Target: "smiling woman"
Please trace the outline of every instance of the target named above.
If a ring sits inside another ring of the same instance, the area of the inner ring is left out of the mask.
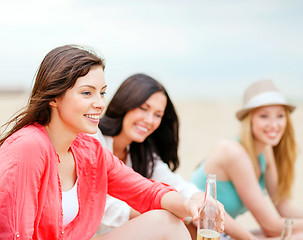
[[[132,165],[133,169],[146,177],[151,177],[153,170],[148,166],[155,164],[154,152],[174,170],[179,166],[179,160],[177,151],[179,140],[179,121],[173,104],[165,88],[158,82],[149,76],[142,74],[136,74],[131,76],[123,82],[111,100],[104,116],[100,121],[99,128],[101,133],[113,140],[113,144],[114,154],[118,156],[126,163],[126,156],[129,151],[132,161]]]
[[[126,165],[131,167],[137,172],[144,176],[170,185],[176,188],[183,196],[203,202],[204,193],[198,189],[191,183],[187,182],[179,175],[173,172],[178,168],[179,162],[178,154],[179,132],[179,121],[173,104],[165,88],[157,81],[151,77],[144,74],[135,74],[126,79],[121,85],[111,100],[104,116],[100,121],[99,129],[95,137],[115,155],[119,157]],[[103,234],[110,232],[114,229],[120,227],[141,214],[124,202],[111,196],[107,196],[105,211],[98,233]],[[191,233],[192,239],[196,239],[196,225],[192,222],[187,226]],[[221,207],[222,219],[224,214],[224,209],[221,203]]]
[[[96,126],[98,125],[100,116],[104,109],[105,105],[104,95],[106,89],[103,68],[99,66],[93,67],[85,76],[79,77],[74,86],[66,91],[63,95],[52,101],[50,101],[51,113],[55,119],[61,120],[56,122],[56,129],[63,134],[68,129],[74,132],[75,136],[80,132],[95,133],[97,129]]]
[[[106,88],[104,76],[104,61],[92,52],[79,46],[67,45],[53,49],[45,56],[39,68],[28,104],[20,114],[6,124],[14,126],[0,139],[0,239],[76,239],[87,240],[92,238],[102,219],[107,193],[124,201],[138,211],[143,213],[136,221],[132,221],[103,238],[108,240],[119,239],[139,240],[144,239],[190,239],[190,235],[184,226],[180,218],[191,216],[197,219],[201,202],[187,199],[170,187],[159,182],[154,182],[143,177],[124,165],[94,138],[88,135],[97,132],[99,119],[105,106],[104,95]],[[165,227],[160,222],[165,219]],[[152,232],[156,227],[157,233]]]
[[[153,94],[139,107],[131,110],[125,114],[123,122],[121,131],[119,137],[115,136],[114,139],[118,141],[119,138],[125,139],[123,142],[128,145],[134,142],[142,142],[152,133],[158,128],[160,124],[165,111],[166,106],[167,102],[167,98],[163,92],[158,92]],[[126,139],[129,139],[128,143],[127,144]],[[125,158],[119,158],[125,160]]]
[[[290,197],[294,179],[294,166],[296,158],[296,144],[294,135],[294,131],[290,114],[296,107],[286,102],[286,99],[270,80],[263,80],[254,83],[248,87],[244,94],[243,108],[236,112],[236,116],[241,122],[242,127],[239,137],[233,140],[222,140],[217,143],[213,149],[208,159],[199,166],[192,176],[192,181],[201,189],[205,189],[205,182],[207,173],[212,173],[217,175],[217,188],[218,200],[224,204],[226,212],[234,218],[249,210],[261,227],[260,235],[264,235],[268,237],[278,237],[281,235],[284,222],[284,218],[295,218],[294,233],[299,234],[293,239],[302,239],[303,219],[303,210],[291,204]],[[240,235],[227,225],[225,230],[232,238],[239,239],[252,239]],[[276,216],[271,210],[271,206],[263,194],[266,190],[280,216]]]
[[[287,113],[285,107],[278,105],[272,106],[266,106],[254,109],[252,112],[251,120],[252,124],[252,131],[254,138],[259,140],[258,142],[258,146],[256,146],[256,152],[261,152],[265,145],[269,144],[273,146],[277,146],[281,139],[287,125],[287,116],[286,118]]]

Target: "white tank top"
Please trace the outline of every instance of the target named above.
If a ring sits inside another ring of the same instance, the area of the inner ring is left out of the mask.
[[[79,209],[79,207],[77,195],[77,180],[73,187],[69,191],[63,192],[62,190],[62,200],[63,218],[63,224],[64,226],[68,224],[77,216]]]

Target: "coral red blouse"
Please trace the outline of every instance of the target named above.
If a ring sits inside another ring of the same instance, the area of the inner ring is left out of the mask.
[[[23,128],[12,135],[0,146],[0,239],[66,239],[81,240],[90,239],[96,231],[100,223],[104,210],[105,202],[107,193],[126,202],[132,207],[141,212],[161,208],[160,201],[164,194],[174,189],[166,185],[144,178],[125,165],[105,148],[103,148],[99,141],[85,134],[78,134],[71,147],[75,160],[78,179],[78,190],[79,212],[75,219],[65,227],[63,226],[62,205],[62,194],[58,170],[58,156],[52,144],[44,127],[37,124]]]

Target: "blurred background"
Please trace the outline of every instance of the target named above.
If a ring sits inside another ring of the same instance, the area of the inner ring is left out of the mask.
[[[106,77],[109,97],[114,92],[123,80],[134,73],[143,72],[152,76],[163,83],[173,97],[182,99],[190,97],[214,99],[225,98],[240,98],[244,89],[252,82],[260,79],[271,78],[293,101],[301,101],[303,85],[303,46],[303,1],[265,0],[246,1],[230,0],[226,1],[212,0],[155,0],[151,1],[143,0],[36,0],[14,0],[6,1],[0,0],[0,27],[1,31],[0,48],[0,92],[13,89],[30,89],[35,72],[46,53],[58,46],[66,44],[78,44],[90,46],[106,59]]]
[[[104,57],[106,62],[105,75],[108,87],[106,98],[109,100],[123,80],[133,74],[141,72],[152,76],[165,86],[175,104],[180,120],[180,145],[179,152],[181,164],[178,172],[189,181],[192,172],[201,161],[206,158],[212,147],[219,138],[237,135],[239,124],[234,115],[241,105],[243,91],[252,82],[265,78],[273,80],[291,102],[299,107],[293,115],[299,152],[296,167],[296,179],[293,192],[293,200],[302,206],[303,198],[302,184],[303,168],[303,93],[303,13],[303,0],[258,0],[250,1],[228,0],[224,1],[214,0],[106,0],[14,0],[6,1],[0,0],[0,120],[0,125],[4,124],[12,114],[25,105],[36,72],[44,56],[55,47],[67,44],[78,44],[91,47],[100,55]],[[250,230],[256,228],[257,224],[248,212],[236,220]]]

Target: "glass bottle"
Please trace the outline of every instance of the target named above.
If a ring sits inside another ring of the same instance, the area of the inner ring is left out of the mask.
[[[214,174],[208,174],[207,176],[204,203],[203,207],[200,209],[199,216],[197,231],[197,240],[219,240],[220,238],[220,233],[219,235],[221,222],[220,215],[220,211],[217,203],[216,186],[216,175]]]
[[[293,221],[292,219],[288,219],[286,218],[284,222],[284,225],[283,230],[281,236],[281,240],[290,240],[291,238],[292,233]]]

